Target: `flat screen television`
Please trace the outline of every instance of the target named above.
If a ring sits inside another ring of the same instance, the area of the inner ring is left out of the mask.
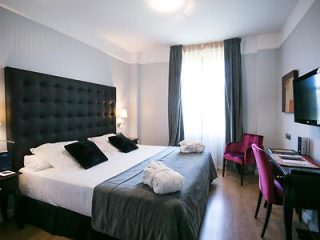
[[[294,99],[294,116],[295,122],[311,125],[320,126],[320,68],[318,68],[300,77],[293,81]]]

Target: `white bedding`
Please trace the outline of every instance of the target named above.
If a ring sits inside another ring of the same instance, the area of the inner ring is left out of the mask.
[[[93,191],[94,187],[104,181],[115,176],[120,173],[136,165],[144,160],[153,156],[166,148],[166,147],[139,145],[139,149],[136,150],[129,153],[113,152],[114,153],[106,152],[105,153],[109,160],[89,169],[71,170],[64,170],[53,168],[51,168],[35,172],[25,168],[19,169],[23,174],[19,175],[19,182],[20,188],[23,194],[34,199],[49,203],[55,206],[63,207],[67,209],[87,216],[91,216],[91,210]]]

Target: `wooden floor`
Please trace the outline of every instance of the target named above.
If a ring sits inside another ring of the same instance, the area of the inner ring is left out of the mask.
[[[211,192],[208,202],[206,213],[201,233],[200,240],[233,240],[237,239],[242,240],[260,239],[260,234],[265,216],[266,209],[264,209],[262,205],[257,219],[253,218],[258,194],[258,176],[250,175],[245,176],[244,186],[240,186],[239,174],[227,170],[225,177],[223,179],[219,170],[219,176],[212,185]],[[51,235],[44,231],[29,225],[20,230],[16,229],[14,222],[10,219],[8,222],[0,224],[0,239],[17,240],[61,240],[66,238]],[[269,240],[279,240],[284,239],[284,228],[282,218],[282,206],[274,206],[272,212],[267,230],[264,239]],[[298,226],[299,228],[304,227],[294,219],[294,228]],[[295,230],[293,230],[294,239],[297,239]]]

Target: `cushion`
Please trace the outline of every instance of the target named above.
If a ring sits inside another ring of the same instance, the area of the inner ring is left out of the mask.
[[[114,146],[120,150],[122,152],[127,153],[132,151],[138,149],[138,146],[132,141],[126,137],[122,134],[121,133],[114,136],[109,137],[109,142]]]
[[[94,137],[88,138],[88,140],[94,142],[102,152],[109,154],[111,154],[115,152],[119,152],[119,150],[111,144],[110,143],[108,138],[112,136],[117,136],[114,134],[105,134],[105,135]]]
[[[43,161],[45,161],[54,167],[58,169],[71,170],[77,170],[81,169],[81,168],[80,164],[76,162],[72,156],[65,150],[64,145],[72,143],[76,141],[68,141],[66,142],[46,143],[39,146],[35,148],[31,148],[30,150],[33,154],[37,156]]]
[[[86,140],[85,140],[66,145],[65,148],[75,159],[83,168],[87,169],[99,164],[108,160],[108,159],[103,153],[96,145],[96,144],[90,141]]]
[[[25,168],[27,168],[33,171],[38,171],[46,169],[51,167],[53,166],[46,161],[42,160],[39,156],[35,155],[27,155],[25,156],[24,157],[24,164]]]
[[[229,160],[235,162],[239,164],[242,164],[243,163],[244,155],[243,153],[225,153],[224,155],[224,159]]]

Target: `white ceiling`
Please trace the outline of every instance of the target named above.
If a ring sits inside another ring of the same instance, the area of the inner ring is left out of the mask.
[[[187,5],[179,12],[171,14],[158,13],[151,9],[146,0],[38,0],[0,0],[0,6],[4,7],[33,20],[104,51],[108,48],[117,49],[111,54],[115,55],[125,53],[142,53],[147,52],[151,49],[165,47],[176,44],[192,44],[226,39],[231,38],[279,32],[297,4],[299,0],[187,0]]]

